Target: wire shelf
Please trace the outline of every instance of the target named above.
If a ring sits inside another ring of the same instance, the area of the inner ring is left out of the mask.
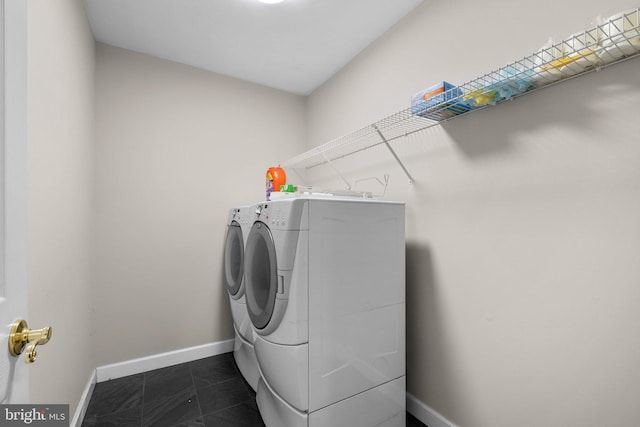
[[[389,144],[393,141],[482,108],[500,103],[548,86],[640,56],[640,8],[633,10],[615,15],[603,23],[555,44],[550,41],[537,52],[461,85],[445,91],[432,98],[413,104],[408,108],[391,115],[346,135],[337,138],[281,163],[282,168],[309,169],[385,144],[411,180],[410,175]]]

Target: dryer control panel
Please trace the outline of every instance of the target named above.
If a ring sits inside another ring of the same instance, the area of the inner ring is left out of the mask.
[[[250,209],[249,207],[243,207],[241,208],[234,208],[230,210],[228,223],[230,224],[232,221],[236,221],[238,223],[242,226],[246,226],[251,224]]]

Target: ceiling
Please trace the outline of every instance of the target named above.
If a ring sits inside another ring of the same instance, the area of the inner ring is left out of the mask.
[[[85,0],[90,24],[95,38],[99,42],[147,54],[301,95],[308,95],[338,71],[359,53],[424,0],[286,0],[279,4],[264,4],[254,0]]]

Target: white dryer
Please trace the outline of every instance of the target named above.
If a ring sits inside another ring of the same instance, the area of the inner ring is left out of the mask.
[[[261,374],[257,392],[257,402],[266,427],[404,426],[406,393],[405,366],[405,262],[404,203],[366,199],[300,197],[263,203],[254,207],[254,218],[245,251],[245,270],[247,309],[256,333],[255,349]]]
[[[234,329],[234,358],[240,371],[248,383],[256,390],[259,378],[259,371],[254,347],[255,335],[246,308],[244,270],[244,259],[245,247],[251,224],[251,220],[249,207],[237,207],[230,210],[227,222],[227,230],[224,249],[224,275],[226,287],[229,297]]]

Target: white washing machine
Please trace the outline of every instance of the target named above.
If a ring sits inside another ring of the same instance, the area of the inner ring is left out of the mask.
[[[405,339],[405,256],[404,203],[365,199],[299,197],[262,203],[253,207],[253,223],[245,249],[245,278],[247,309],[257,335],[255,348],[261,375],[257,391],[257,402],[266,427],[404,426],[406,414]]]
[[[224,249],[224,274],[226,287],[229,297],[234,329],[234,358],[239,369],[248,383],[256,390],[260,374],[258,369],[254,346],[255,336],[246,307],[244,271],[244,259],[245,247],[251,224],[251,219],[249,207],[237,207],[230,210],[227,222],[227,230]]]

